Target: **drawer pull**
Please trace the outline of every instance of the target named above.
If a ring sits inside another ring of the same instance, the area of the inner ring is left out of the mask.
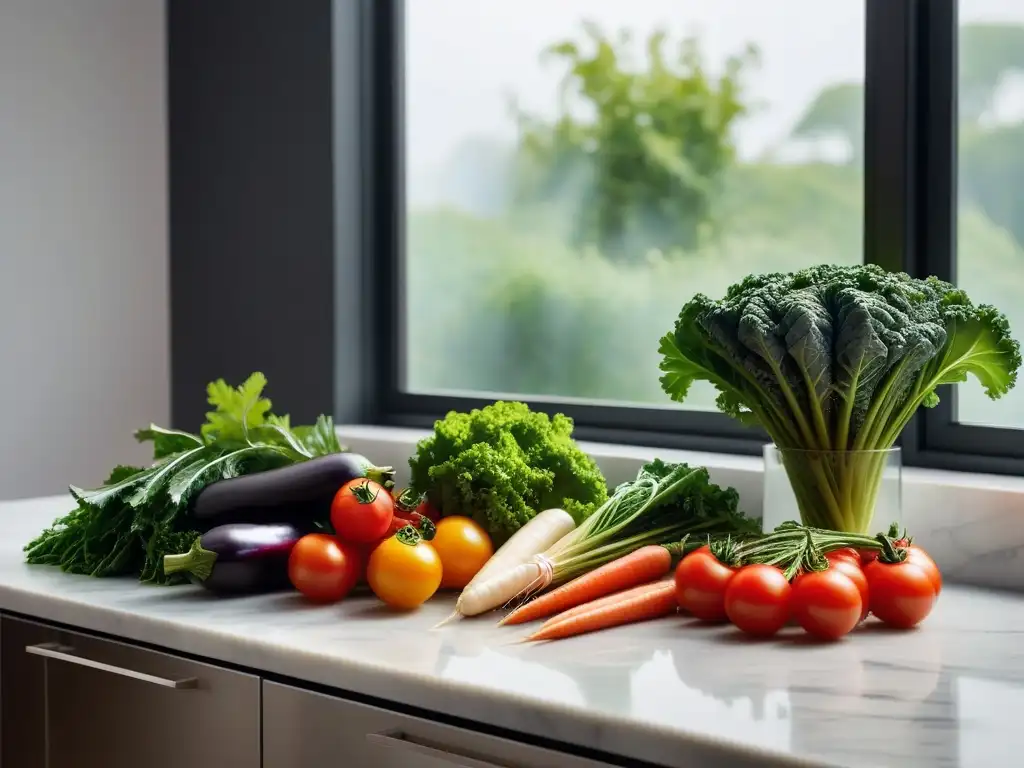
[[[366,737],[367,741],[382,747],[402,750],[406,752],[428,757],[461,768],[518,768],[512,764],[503,761],[499,762],[487,757],[465,751],[454,752],[449,747],[418,738],[399,730],[392,730],[379,733],[368,733]]]
[[[30,654],[95,669],[173,689],[186,689],[195,688],[198,682],[196,678],[186,678],[178,680],[169,679],[151,675],[122,667],[115,666],[74,654],[74,647],[60,645],[56,643],[43,643],[35,645],[26,646],[25,651]]]

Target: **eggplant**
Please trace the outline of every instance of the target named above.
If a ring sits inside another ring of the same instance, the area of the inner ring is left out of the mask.
[[[352,453],[335,453],[280,468],[218,481],[209,485],[197,495],[193,508],[194,517],[200,527],[234,523],[305,523],[328,519],[332,499],[342,486],[353,479],[368,478],[390,489],[393,485],[394,470],[390,467],[376,467],[366,457]]]
[[[289,588],[288,562],[291,551],[297,541],[310,530],[284,523],[263,525],[249,524],[232,524],[215,527],[197,538],[190,550],[186,553],[165,555],[163,565],[165,574],[184,572],[194,582],[218,594],[250,594],[281,590]]]

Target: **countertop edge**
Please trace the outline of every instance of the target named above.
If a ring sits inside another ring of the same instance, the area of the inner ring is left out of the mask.
[[[453,718],[564,745],[585,747],[621,760],[643,760],[658,766],[687,766],[714,759],[716,765],[741,767],[822,768],[829,764],[701,734],[673,731],[661,727],[621,721],[600,713],[588,713],[511,694],[503,695],[498,706],[492,692],[464,684],[430,684],[417,675],[400,675],[394,669],[321,658],[256,638],[243,643],[236,637],[207,629],[193,629],[173,620],[163,620],[0,585],[0,610],[45,622],[50,622],[130,642],[142,643],[168,652],[188,655],[215,664],[224,664],[337,691],[338,695],[354,694],[425,711],[441,711]]]

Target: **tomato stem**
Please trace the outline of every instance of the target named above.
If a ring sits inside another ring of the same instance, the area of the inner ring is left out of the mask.
[[[895,523],[889,528],[888,535],[880,533],[875,536],[845,533],[805,526],[789,520],[777,527],[774,531],[759,538],[743,542],[736,546],[733,553],[737,565],[746,565],[756,563],[779,567],[790,581],[801,571],[819,571],[827,569],[829,565],[825,553],[846,548],[879,551],[883,562],[902,562],[906,557],[905,547],[896,545],[899,528]],[[904,530],[900,543],[910,539]]]
[[[377,498],[380,491],[377,489],[372,489],[368,480],[352,488],[352,494],[360,504],[372,504]]]

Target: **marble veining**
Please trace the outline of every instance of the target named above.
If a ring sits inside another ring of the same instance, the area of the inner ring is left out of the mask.
[[[1024,705],[1024,596],[955,586],[946,587],[935,613],[916,631],[900,634],[871,622],[840,644],[810,644],[795,627],[771,642],[750,641],[726,627],[707,627],[679,617],[545,645],[517,645],[522,629],[496,627],[488,620],[466,620],[432,632],[429,628],[450,611],[452,600],[435,600],[412,614],[395,614],[369,598],[352,599],[335,606],[311,606],[289,593],[238,599],[215,599],[196,587],[159,588],[124,580],[91,579],[24,564],[20,547],[68,506],[64,498],[0,503],[0,608],[402,703],[667,766],[717,765],[918,766],[960,768],[1018,765],[1024,746],[1019,714]]]

